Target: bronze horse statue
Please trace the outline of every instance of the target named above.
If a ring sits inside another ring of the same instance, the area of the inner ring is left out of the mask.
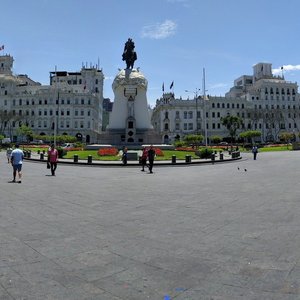
[[[135,51],[134,50],[135,46],[134,43],[130,37],[126,43],[125,42],[124,50],[122,56],[122,60],[126,62],[126,68],[128,69],[133,68],[135,60],[137,59],[137,55]]]

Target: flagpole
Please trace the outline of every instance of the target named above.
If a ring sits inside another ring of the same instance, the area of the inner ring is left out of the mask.
[[[207,129],[207,125],[206,110],[206,97],[205,80],[205,68],[203,68],[203,92],[204,114],[204,118],[205,134],[205,144],[206,148],[208,144]]]
[[[54,99],[54,140],[53,140],[55,148],[56,148],[57,140],[56,142],[57,138],[56,136],[57,134],[57,123],[56,106],[56,101],[58,100]],[[58,83],[57,80],[58,80],[57,75],[57,66],[55,66],[55,78],[56,76],[55,81],[56,79],[55,84],[55,99],[57,94],[57,99],[59,99]]]

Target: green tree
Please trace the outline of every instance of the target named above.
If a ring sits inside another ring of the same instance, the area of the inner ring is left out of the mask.
[[[31,137],[32,137],[33,133],[32,129],[29,127],[23,124],[16,130],[17,134],[23,137],[25,137],[27,142],[29,142]]]
[[[203,135],[197,134],[199,135],[191,134],[190,135],[186,135],[184,138],[185,143],[189,145],[192,144],[193,146],[197,146],[202,142],[204,138]]]
[[[287,148],[288,148],[288,144],[290,143],[293,138],[294,140],[295,135],[291,132],[281,132],[279,135],[280,140],[282,140],[287,144]]]
[[[243,123],[243,120],[240,118],[241,117],[228,115],[229,116],[223,117],[220,120],[222,125],[224,125],[227,129],[231,138],[231,145],[236,138],[236,135],[237,131]]]
[[[210,139],[214,144],[217,144],[221,142],[222,141],[222,137],[217,135],[213,135],[215,136],[211,136]]]
[[[262,135],[261,131],[255,130],[248,130],[250,131],[246,131],[239,134],[239,137],[243,139],[243,140],[251,138],[251,143],[254,144],[254,140],[253,142],[254,137],[260,137]]]

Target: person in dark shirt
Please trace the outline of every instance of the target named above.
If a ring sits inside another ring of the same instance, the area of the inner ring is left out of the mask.
[[[152,169],[153,169],[154,160],[155,156],[155,151],[152,145],[151,145],[148,151],[148,156],[149,166],[148,164],[149,172],[152,173],[153,173]]]

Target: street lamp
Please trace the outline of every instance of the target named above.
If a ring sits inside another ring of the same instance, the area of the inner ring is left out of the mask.
[[[190,93],[194,93],[194,96],[196,104],[196,133],[198,136],[198,128],[199,130],[198,125],[198,92],[202,90],[200,88],[196,88],[195,91],[184,90],[186,91],[184,92]]]

